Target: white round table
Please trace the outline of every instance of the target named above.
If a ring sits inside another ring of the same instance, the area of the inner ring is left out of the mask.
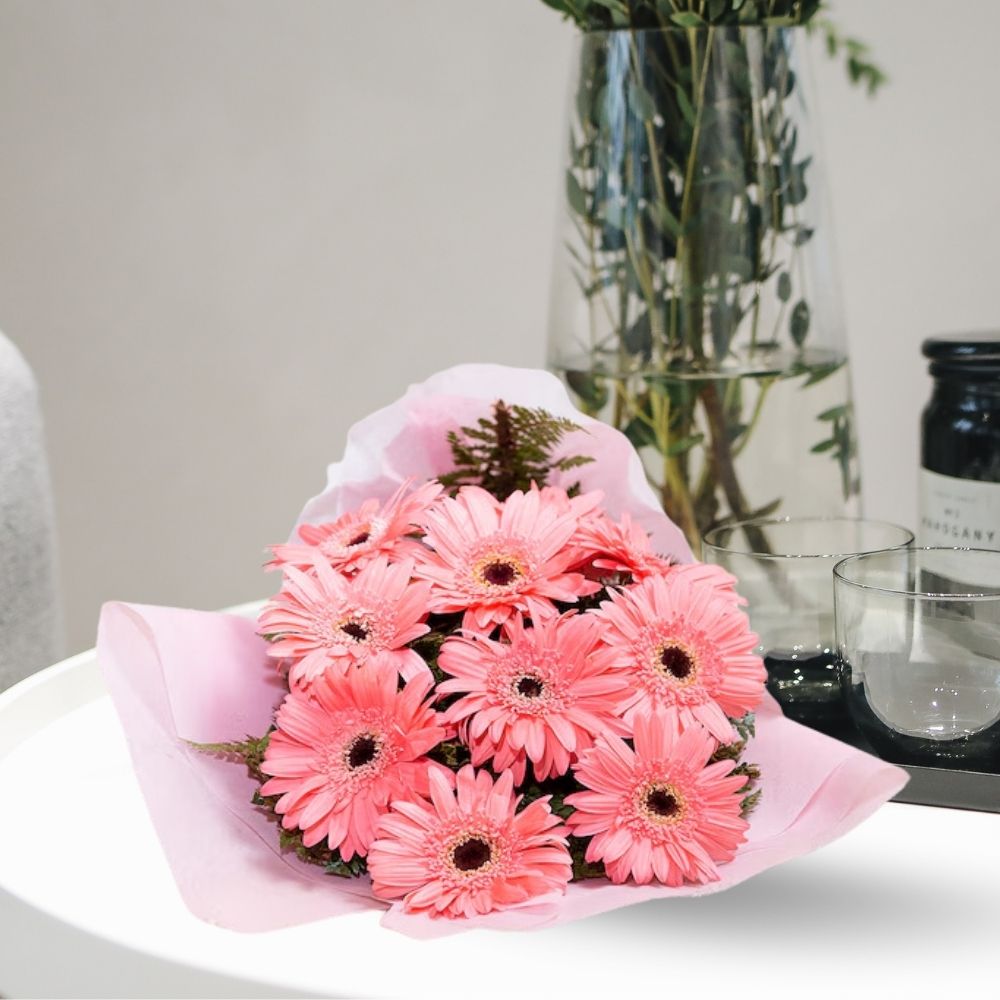
[[[1000,916],[1000,815],[891,804],[838,842],[717,895],[649,903],[530,934],[476,931],[429,941],[413,940],[379,926],[377,912],[367,912],[265,934],[243,935],[203,923],[189,913],[177,892],[140,795],[114,708],[104,690],[93,651],[48,668],[0,696],[0,996],[280,996],[535,997],[816,997],[961,995],[998,990],[994,952]]]

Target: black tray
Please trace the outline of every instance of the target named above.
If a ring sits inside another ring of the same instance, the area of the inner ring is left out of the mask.
[[[898,802],[1000,813],[1000,774],[964,770],[941,767],[931,767],[897,764],[910,775],[910,779],[906,785],[892,800]],[[859,732],[839,732],[837,738],[875,756],[879,756]]]

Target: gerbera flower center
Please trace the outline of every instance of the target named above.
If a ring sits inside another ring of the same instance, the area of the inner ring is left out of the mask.
[[[698,665],[690,650],[678,643],[667,643],[661,648],[658,659],[662,671],[678,681],[692,682]]]
[[[518,694],[526,698],[538,698],[544,692],[544,684],[540,679],[534,676],[524,676],[517,680],[515,687]]]
[[[354,621],[350,621],[341,625],[340,630],[347,635],[359,642],[365,641],[368,637],[368,630],[360,623]]]
[[[664,789],[653,789],[647,794],[646,801],[647,808],[654,813],[660,816],[671,816],[677,813],[679,807],[677,802],[673,795],[668,791]]]
[[[481,837],[473,836],[457,844],[452,850],[451,855],[452,864],[458,871],[465,872],[477,871],[489,864],[492,859],[492,849],[490,843]]]
[[[684,809],[684,801],[673,786],[665,784],[654,784],[645,787],[640,794],[640,811],[649,819],[657,823],[676,823],[683,817]]]
[[[356,737],[347,748],[345,755],[345,761],[348,767],[353,770],[364,766],[372,762],[378,754],[380,747],[379,740],[373,734],[365,733]]]
[[[502,587],[508,587],[518,580],[523,574],[517,563],[509,559],[498,558],[485,563],[479,571],[483,582],[491,586]]]
[[[351,547],[363,544],[369,540],[371,536],[369,530],[363,530],[348,541],[347,546]]]

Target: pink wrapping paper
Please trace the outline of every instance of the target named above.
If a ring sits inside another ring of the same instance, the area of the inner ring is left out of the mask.
[[[383,925],[421,938],[476,928],[517,929],[546,926],[657,897],[703,894],[728,888],[776,864],[824,845],[862,821],[906,783],[906,772],[784,719],[769,698],[758,713],[758,734],[744,758],[762,766],[763,799],[752,815],[748,841],[717,883],[698,887],[615,886],[603,880],[570,885],[566,895],[533,900],[524,906],[469,921],[415,917],[371,897],[368,879],[339,880],[279,849],[275,818],[250,805],[255,786],[242,765],[193,750],[186,742],[229,742],[264,734],[286,690],[251,621],[227,615],[115,603],[102,609],[97,655],[125,731],[134,767],[167,859],[186,904],[200,919],[238,931],[265,931],[364,909],[384,910]],[[656,551],[687,563],[692,556],[681,531],[664,515],[646,479],[639,456],[621,433],[576,411],[559,379],[545,372],[488,365],[463,365],[437,374],[351,428],[343,460],[329,466],[327,487],[308,503],[296,523],[331,520],[373,496],[385,500],[403,481],[433,478],[452,468],[445,433],[457,425],[471,425],[498,398],[569,417],[583,428],[567,437],[560,453],[590,455],[595,461],[552,481],[565,487],[579,479],[584,490],[601,489],[604,509],[615,518],[626,512],[650,534]]]
[[[684,887],[613,885],[600,879],[571,885],[565,896],[544,898],[518,909],[469,920],[434,919],[405,914],[398,904],[390,907],[371,897],[367,879],[342,880],[279,850],[275,821],[249,803],[255,787],[243,766],[190,749],[183,741],[210,742],[238,740],[265,732],[284,690],[251,621],[223,614],[113,603],[103,608],[98,635],[98,659],[125,731],[137,776],[179,890],[191,911],[205,921],[239,931],[266,931],[364,909],[384,910],[383,925],[416,937],[431,937],[478,927],[526,929],[570,921],[653,898],[704,894],[724,890],[775,865],[821,847],[854,827],[900,790],[907,780],[902,770],[783,718],[769,697],[758,712],[758,732],[744,758],[762,766],[763,798],[753,813],[747,842],[716,884]]]

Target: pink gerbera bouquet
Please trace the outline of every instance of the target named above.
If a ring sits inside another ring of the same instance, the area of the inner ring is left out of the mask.
[[[306,503],[289,540],[272,548],[268,562],[281,584],[265,605],[219,614],[115,602],[102,609],[97,651],[155,830],[183,900],[199,918],[235,931],[271,930],[320,919],[379,911],[383,926],[424,938],[471,928],[524,929],[572,920],[639,902],[720,891],[840,837],[898,791],[907,776],[893,766],[785,719],[764,688],[764,672],[733,577],[697,562],[647,482],[640,457],[623,434],[575,409],[558,379],[540,371],[471,364],[439,373],[351,427],[342,459],[329,466],[326,488]]]
[[[647,532],[626,513],[615,519],[603,508],[603,494],[549,481],[589,462],[588,456],[556,456],[564,436],[578,428],[564,417],[499,401],[472,425],[445,431],[451,458],[435,480],[404,483],[385,502],[370,497],[333,519],[300,524],[292,541],[274,546],[271,567],[282,571],[281,588],[259,614],[258,630],[287,689],[269,732],[241,743],[204,745],[205,750],[239,754],[259,784],[255,804],[280,819],[281,845],[338,876],[369,875],[375,896],[429,916],[471,917],[565,892],[570,881],[593,878],[674,886],[712,882],[745,840],[749,814],[760,795],[758,768],[741,760],[764,689],[765,671],[732,578],[711,566],[682,565],[655,550]]]

